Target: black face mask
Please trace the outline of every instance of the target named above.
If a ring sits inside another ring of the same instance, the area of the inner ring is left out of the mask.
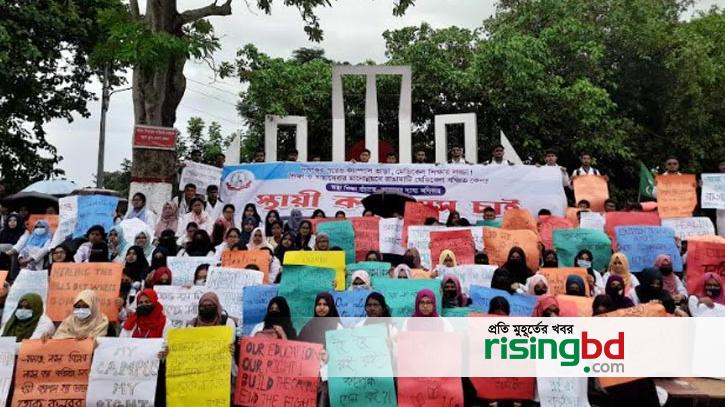
[[[205,308],[200,308],[198,309],[199,315],[203,320],[212,320],[217,314],[217,308],[215,307],[203,307]]]
[[[545,288],[534,287],[534,291],[535,295],[539,296],[547,293],[547,289]]]
[[[547,261],[544,261],[543,266],[547,268],[557,268],[558,266],[558,262],[555,260],[551,260]]]
[[[672,273],[673,271],[672,267],[670,266],[665,267],[659,268],[659,271],[664,275],[668,275]]]
[[[721,292],[721,288],[716,288],[715,287],[708,289],[707,287],[705,290],[706,297],[707,296],[711,298],[717,298],[720,296]]]
[[[146,305],[141,305],[137,306],[136,310],[136,314],[140,316],[146,316],[150,315],[154,308],[154,304],[150,304]]]

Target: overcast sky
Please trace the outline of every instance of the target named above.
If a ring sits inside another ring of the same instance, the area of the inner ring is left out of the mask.
[[[420,24],[425,21],[436,28],[454,25],[469,28],[479,27],[482,21],[495,13],[494,0],[420,0],[402,17],[393,17],[391,0],[337,0],[331,8],[317,10],[326,36],[320,44],[308,42],[297,9],[281,6],[282,1],[276,1],[271,16],[247,8],[243,0],[233,0],[233,15],[211,18],[217,34],[221,39],[222,48],[216,55],[217,62],[233,60],[237,49],[248,43],[253,43],[263,52],[276,57],[289,57],[293,50],[302,47],[322,47],[330,59],[355,63],[367,60],[384,61],[384,42],[381,35],[384,30]],[[224,134],[230,134],[241,127],[241,121],[234,108],[241,85],[230,78],[214,81],[212,72],[205,64],[190,62],[186,64],[187,90],[177,112],[176,128],[184,132],[189,117],[200,116],[207,122],[216,121],[222,125]],[[65,177],[83,186],[92,185],[97,163],[100,101],[89,102],[90,118],[84,119],[79,117],[72,123],[62,120],[55,120],[46,126],[49,142],[58,147],[59,153],[63,158],[59,166],[67,172]],[[124,158],[131,158],[131,138],[133,126],[133,115],[131,91],[112,94],[107,120],[105,159],[106,171],[118,170]],[[209,4],[211,0],[186,0],[178,2],[180,11]],[[725,0],[698,0],[696,9],[706,9],[715,4],[722,6]],[[88,86],[99,95],[101,85],[94,83]]]

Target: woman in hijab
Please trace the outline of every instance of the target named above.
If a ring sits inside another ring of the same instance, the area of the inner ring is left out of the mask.
[[[467,307],[472,301],[463,293],[460,281],[456,275],[448,274],[443,277],[441,284],[442,296],[442,304],[443,308]]]
[[[449,214],[446,224],[447,228],[448,227],[460,226],[459,223],[461,219],[460,213],[456,211],[451,211]]]
[[[401,263],[392,270],[391,275],[391,279],[412,279],[412,271],[410,267],[404,263]]]
[[[527,279],[533,275],[534,273],[527,265],[525,252],[519,247],[515,246],[510,249],[507,260],[502,267],[503,268],[509,271],[513,282],[523,285],[525,284]]]
[[[258,250],[264,248],[271,248],[266,241],[266,238],[263,227],[256,227],[251,234],[250,240],[247,244],[247,250]]]
[[[100,242],[94,244],[91,249],[88,261],[90,263],[99,262],[104,263],[109,261],[109,252],[108,245],[104,242]]]
[[[30,234],[26,233],[22,236],[11,250],[6,254],[13,255],[18,254],[18,263],[20,267],[32,270],[42,270],[45,262],[46,257],[49,251],[52,238],[49,223],[45,220],[41,219],[36,222]]]
[[[506,316],[510,315],[510,305],[507,299],[501,296],[497,296],[492,298],[489,304],[488,314]]]
[[[558,256],[555,250],[548,249],[543,252],[542,261],[542,266],[546,268],[559,268],[558,260]]]
[[[315,237],[312,233],[312,226],[311,222],[307,220],[303,220],[300,225],[297,231],[296,240],[296,245],[302,250],[312,250],[313,247],[315,247]]]
[[[295,244],[295,240],[294,235],[290,232],[285,232],[282,236],[280,243],[274,251],[274,254],[281,263],[284,259],[284,255],[286,251],[291,251],[298,250],[298,248]]]
[[[101,312],[100,303],[95,291],[86,289],[80,292],[74,300],[73,311],[61,324],[53,336],[54,339],[69,339],[73,338],[78,339],[93,338],[106,335],[109,323],[108,318]]]
[[[243,219],[252,218],[256,220],[255,227],[256,227],[261,224],[261,218],[257,210],[256,205],[252,203],[249,203],[245,205],[245,206],[241,216],[242,218]]]
[[[330,250],[330,241],[329,236],[325,233],[318,233],[315,238],[314,250],[317,251],[326,251]]]
[[[280,221],[280,216],[278,211],[276,210],[270,210],[265,217],[264,226],[264,231],[266,236],[271,236],[272,234],[272,225],[276,222]]]
[[[124,266],[123,273],[131,277],[135,281],[141,281],[145,279],[149,270],[149,264],[145,257],[141,248],[137,246],[132,246],[127,250],[125,258],[126,262]]]
[[[242,223],[242,228],[240,238],[240,243],[244,245],[250,242],[253,230],[258,227],[259,223],[254,217],[249,217],[244,219]]]
[[[133,195],[131,202],[131,206],[128,212],[124,218],[124,220],[131,219],[138,219],[145,223],[151,227],[154,227],[155,223],[155,217],[154,213],[147,209],[146,204],[147,202],[146,197],[142,192],[138,192]]]
[[[688,293],[681,280],[677,277],[673,271],[673,265],[671,257],[668,255],[664,254],[657,256],[654,265],[662,274],[663,278],[663,289],[669,293],[672,296],[676,303],[680,303],[683,299],[687,298]]]
[[[0,245],[5,245],[5,249],[3,251],[9,250],[14,245],[15,245],[26,231],[24,225],[24,223],[21,218],[17,213],[12,213],[6,218],[4,226],[0,231]]]
[[[663,305],[668,313],[672,314],[675,310],[675,304],[671,296],[662,288],[663,282],[663,277],[660,271],[655,268],[645,268],[640,274],[640,284],[635,289],[635,293],[632,299],[635,305],[648,303],[651,302],[657,302]]]
[[[351,278],[351,283],[347,290],[351,291],[357,289],[368,289],[366,290],[372,289],[369,273],[364,270],[358,270],[353,272]]]
[[[625,283],[623,277],[617,275],[613,275],[608,278],[605,288],[605,292],[612,300],[613,310],[615,310],[632,307],[635,305],[629,297],[625,295]]]
[[[166,317],[162,306],[155,291],[147,288],[141,291],[136,297],[136,305],[135,312],[131,314],[125,322],[119,335],[122,338],[163,338],[171,327],[171,323]]]
[[[503,268],[499,268],[494,271],[491,282],[491,288],[502,290],[512,294],[519,291],[523,292],[523,286],[513,281],[511,274],[507,269]]]
[[[586,296],[586,288],[584,280],[580,275],[572,274],[567,276],[565,284],[566,295],[581,296]]]
[[[52,321],[44,314],[43,301],[39,295],[34,293],[29,293],[22,296],[18,302],[16,309],[5,325],[2,336],[7,337],[16,337],[16,342],[20,342],[25,339],[39,339],[43,337],[51,337],[55,331],[55,327]]]
[[[145,231],[140,231],[142,232],[137,233],[134,239],[134,245],[142,248],[144,253],[145,257],[150,261],[154,248],[151,237],[149,233]]]
[[[154,238],[160,238],[162,233],[166,230],[170,230],[177,231],[178,227],[178,205],[174,200],[165,203],[162,209],[162,214],[160,218],[155,227]]]
[[[606,287],[608,280],[611,276],[621,276],[625,285],[625,295],[632,296],[632,292],[639,283],[638,279],[630,271],[629,262],[625,254],[620,252],[617,252],[612,255],[609,262],[608,271],[603,275],[603,280]]]
[[[693,282],[692,293],[688,300],[688,306],[690,313],[693,317],[706,316],[720,316],[725,314],[725,291],[723,290],[722,279],[717,273],[707,272]]]
[[[453,251],[446,249],[441,252],[439,256],[439,261],[437,267],[457,267],[457,262],[456,257]]]
[[[255,336],[259,334],[278,339],[291,340],[297,340],[297,332],[293,326],[291,316],[291,311],[285,297],[278,296],[271,299],[268,304],[264,321],[254,326],[249,336]]]
[[[301,210],[297,209],[292,209],[289,217],[284,227],[284,232],[289,232],[296,235],[298,231],[303,220],[303,216]]]
[[[574,261],[574,266],[576,267],[585,268],[587,272],[587,278],[592,295],[604,294],[604,282],[602,278],[601,273],[593,268],[593,262],[594,260],[591,251],[583,249],[576,254]]]
[[[526,291],[529,295],[533,295],[538,296],[545,295],[548,291],[548,281],[544,275],[538,273],[528,279],[526,286]]]
[[[161,267],[166,267],[167,265],[168,252],[166,248],[162,247],[157,247],[154,251],[151,258],[150,271],[151,272]]]
[[[406,319],[402,328],[403,331],[449,331],[453,329],[445,320],[441,318],[437,311],[436,302],[436,298],[434,292],[428,289],[423,289],[417,292],[415,303],[415,310],[411,318]]]
[[[315,299],[314,316],[301,330],[298,338],[300,341],[316,343],[325,345],[325,335],[327,331],[341,329],[342,327],[337,309],[332,295],[326,292],[322,292],[317,295]]]
[[[176,256],[179,250],[179,246],[177,244],[177,240],[175,235],[175,231],[169,229],[162,232],[160,238],[158,239],[158,243],[157,247],[166,248],[168,256]]]
[[[369,250],[371,251],[368,251],[365,257],[365,261],[371,261],[378,262],[382,261],[382,256],[379,251],[373,250]]]
[[[207,292],[200,297],[198,305],[198,316],[191,320],[188,326],[192,327],[215,326],[225,326],[236,327],[236,325],[232,318],[228,316],[223,308],[217,295],[213,292]]]
[[[385,324],[388,334],[389,348],[393,344],[398,331],[397,327],[391,318],[391,311],[383,295],[377,292],[371,292],[367,297],[365,303],[366,318],[358,322],[355,326],[356,328],[368,325],[377,324]]]
[[[123,230],[120,225],[114,225],[110,230],[108,234],[108,238],[109,260],[113,262],[123,262],[124,258],[125,247],[125,243]]]
[[[554,295],[545,295],[538,297],[537,302],[532,312],[532,317],[558,317],[560,314],[559,304]]]
[[[214,252],[214,256],[217,260],[221,261],[224,252],[231,249],[231,248],[240,243],[241,233],[239,229],[235,228],[230,228],[226,233],[225,237],[224,242],[215,247]]]
[[[206,257],[214,255],[214,248],[210,238],[206,231],[199,229],[194,234],[191,241],[187,245],[185,249],[180,250],[177,256],[196,257]]]
[[[147,278],[147,282],[146,287],[152,288],[156,286],[171,285],[172,281],[172,273],[169,268],[164,266],[157,269]]]
[[[599,295],[595,296],[592,302],[592,315],[595,316],[608,313],[614,311],[614,307],[613,302],[611,297],[605,294],[603,295]]]

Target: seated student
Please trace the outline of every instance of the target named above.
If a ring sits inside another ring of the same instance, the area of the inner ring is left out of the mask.
[[[629,267],[629,262],[625,254],[618,251],[611,256],[608,271],[604,274],[602,278],[606,287],[609,278],[614,275],[622,277],[625,287],[625,295],[631,298],[633,294],[632,293],[635,287],[639,285],[639,282],[636,276],[631,273]]]
[[[632,299],[625,294],[625,282],[622,276],[617,275],[613,275],[608,278],[605,287],[605,293],[612,299],[613,311],[625,308],[629,308],[634,306]]]
[[[558,301],[554,295],[543,295],[538,298],[536,304],[532,312],[532,317],[556,317],[560,316],[560,309]]]
[[[158,239],[157,244],[157,248],[161,247],[167,249],[167,256],[176,256],[180,248],[177,244],[177,239],[174,231],[169,229],[163,231]]]
[[[460,280],[455,275],[447,274],[443,276],[441,284],[442,298],[442,304],[443,308],[466,307],[470,305],[471,301],[462,291]]]
[[[565,284],[566,290],[566,295],[579,296],[586,296],[586,288],[585,283],[582,277],[576,274],[572,274],[567,276]]]
[[[179,211],[178,206],[176,202],[172,200],[165,203],[162,209],[162,214],[155,226],[154,233],[154,238],[160,238],[162,233],[166,230],[171,230],[175,232],[178,230]]]
[[[371,261],[378,262],[382,261],[382,256],[379,251],[371,250],[366,255],[365,261]]]
[[[125,249],[125,242],[124,237],[123,230],[119,225],[115,225],[109,230],[107,237],[107,241],[109,252],[109,261],[121,263],[124,261]]]
[[[107,244],[104,242],[95,243],[91,248],[90,254],[87,262],[92,263],[105,263],[109,261],[109,252]]]
[[[301,250],[311,250],[315,247],[316,241],[316,237],[312,233],[312,226],[311,222],[307,220],[304,220],[300,222],[297,232],[296,230],[295,245]]]
[[[335,213],[335,219],[338,220],[345,220],[346,218],[346,214],[345,212],[340,210]]]
[[[364,270],[357,270],[352,273],[350,286],[348,287],[348,291],[359,289],[363,289],[368,290],[372,289],[370,276],[368,272]]]
[[[52,239],[52,235],[49,224],[46,220],[40,219],[34,224],[32,232],[23,234],[11,250],[5,252],[9,256],[18,255],[17,260],[19,267],[32,270],[42,270],[46,261],[46,258],[49,251]]]
[[[135,281],[141,281],[145,280],[149,271],[149,264],[140,247],[136,246],[131,246],[126,253],[123,273],[128,275]]]
[[[519,246],[515,246],[510,249],[507,260],[501,268],[507,269],[512,278],[513,282],[523,285],[525,284],[527,279],[535,274],[527,265],[525,252]]]
[[[270,227],[270,233],[267,238],[267,242],[270,248],[271,247],[274,251],[281,242],[283,234],[283,226],[281,221],[277,220],[278,221],[274,221]]]
[[[501,296],[497,296],[490,299],[489,305],[488,314],[506,316],[510,315],[510,305],[507,299]]]
[[[180,257],[207,257],[215,255],[214,248],[209,236],[205,230],[200,229],[195,232],[191,241],[187,243],[186,247],[181,249],[176,255]]]
[[[592,302],[592,315],[594,316],[603,314],[614,311],[614,307],[613,302],[611,297],[605,294],[601,294],[596,296],[595,296]]]
[[[672,296],[677,305],[686,299],[688,295],[687,290],[681,280],[674,274],[673,269],[672,260],[670,256],[662,254],[658,256],[655,261],[654,266],[662,273],[663,279],[663,284],[662,288]]]
[[[326,251],[330,250],[330,246],[329,237],[326,233],[318,233],[316,236],[315,244],[314,249],[316,251]]]
[[[159,301],[156,292],[152,289],[147,288],[141,291],[136,297],[136,305],[135,312],[131,313],[123,325],[119,337],[126,338],[165,338],[168,331],[172,326],[171,321],[165,316],[163,306]]]
[[[83,263],[88,262],[92,246],[105,241],[106,235],[103,226],[99,225],[94,225],[89,228],[86,234],[87,241],[80,245],[77,250],[74,256],[74,262],[79,263]]]
[[[87,289],[80,292],[74,299],[72,314],[65,318],[53,335],[53,339],[78,339],[93,338],[101,336],[106,336],[109,324],[108,318],[102,312],[100,306],[100,301],[96,295],[95,291]]]
[[[661,273],[655,268],[646,268],[639,273],[640,283],[635,289],[632,298],[635,305],[653,302],[661,303],[665,308],[667,312],[671,314],[675,312],[675,304],[672,298],[662,287],[662,282],[663,278]]]
[[[442,331],[451,332],[453,329],[449,322],[439,316],[436,307],[436,298],[434,292],[428,289],[423,289],[417,292],[415,303],[415,310],[411,318],[406,319],[402,327],[402,331]]]
[[[526,287],[526,291],[529,295],[533,295],[538,296],[545,295],[548,291],[548,281],[544,275],[540,274],[535,274],[527,280]]]
[[[693,293],[688,300],[688,307],[691,315],[695,317],[702,316],[721,316],[725,315],[725,292],[722,287],[722,278],[716,273],[708,272],[703,274],[700,278],[693,282]]]
[[[259,227],[259,222],[253,217],[245,217],[242,222],[242,227],[240,237],[240,243],[245,246],[251,241],[252,234],[255,228]]]
[[[189,222],[184,229],[185,233],[180,235],[176,242],[177,246],[182,248],[186,246],[186,244],[192,240],[194,235],[198,229],[198,225],[194,222]]]
[[[391,279],[412,279],[412,272],[411,268],[407,265],[402,263],[397,266],[391,271]]]
[[[617,204],[615,200],[610,198],[609,198],[604,201],[604,212],[616,212],[617,210]]]
[[[209,264],[200,264],[196,269],[194,273],[193,281],[194,281],[193,285],[198,286],[205,286],[208,274]]]
[[[134,238],[134,245],[142,248],[145,256],[147,260],[151,261],[151,257],[154,250],[155,249],[152,243],[152,236],[150,232],[144,231],[139,231]]]
[[[158,269],[154,270],[154,272],[149,274],[146,280],[146,287],[151,288],[158,286],[171,285],[172,281],[172,274],[171,270],[167,267],[159,267]]]
[[[507,269],[503,268],[499,268],[494,271],[491,282],[491,288],[502,290],[512,294],[516,292],[523,292],[524,285],[518,283],[513,281],[511,274]]]
[[[313,211],[311,218],[314,219],[325,219],[326,217],[326,216],[325,212],[321,209],[317,209]]]
[[[224,251],[230,250],[233,246],[240,242],[241,233],[239,229],[236,228],[232,228],[227,231],[223,242],[214,248],[214,256],[217,261],[221,261],[222,256]]]
[[[294,235],[290,232],[285,232],[282,236],[282,238],[279,245],[275,248],[274,253],[275,256],[281,264],[284,260],[284,256],[287,251],[294,251],[299,249],[295,244],[295,239]]]
[[[577,209],[587,211],[591,209],[591,205],[589,201],[587,200],[580,200],[577,204]]]
[[[544,251],[542,258],[542,266],[546,268],[559,268],[558,260],[558,256],[555,250],[548,249]]]
[[[489,259],[486,253],[482,252],[477,252],[475,255],[474,260],[474,264],[479,265],[488,265],[489,263]]]
[[[198,315],[190,321],[187,326],[192,327],[217,326],[228,326],[236,329],[236,323],[226,312],[222,306],[218,296],[213,292],[205,292],[200,298],[198,304]]]
[[[54,263],[62,263],[73,262],[73,257],[69,248],[64,244],[60,244],[51,250],[51,261],[48,266],[48,270],[51,274]]]
[[[53,323],[44,313],[43,301],[39,294],[29,293],[21,297],[14,312],[5,325],[3,331],[2,336],[7,337],[15,337],[17,342],[21,342],[25,339],[39,339],[43,337],[51,337],[55,331],[55,327]]]
[[[297,334],[291,319],[291,310],[285,298],[280,296],[276,296],[269,301],[264,321],[259,323],[254,326],[249,336],[253,336],[262,335],[277,339],[293,340],[297,340]]]
[[[252,231],[249,242],[247,244],[247,250],[258,250],[262,248],[269,248],[271,251],[271,248],[267,242],[263,227],[257,227]]]
[[[441,252],[439,256],[439,261],[436,269],[442,266],[450,268],[457,266],[457,262],[455,254],[451,250],[447,249]]]
[[[281,261],[274,255],[274,251],[268,247],[264,247],[259,250],[267,251],[269,255],[269,265],[268,280],[273,283],[281,273],[282,268]]]
[[[420,253],[417,248],[408,248],[404,254],[405,262],[413,269],[419,269],[426,270],[426,268],[422,266],[422,261]],[[380,260],[382,262],[382,255]]]
[[[385,297],[381,294],[377,292],[372,292],[366,297],[365,306],[366,317],[355,325],[356,328],[368,325],[377,324],[385,324],[388,335],[388,343],[390,348],[393,348],[395,338],[399,332],[397,327],[391,318],[391,311],[385,300]]]
[[[195,197],[190,200],[191,206],[191,210],[182,217],[178,224],[178,228],[177,235],[183,235],[188,224],[193,222],[197,225],[198,229],[203,230],[209,233],[214,222],[205,210],[205,203],[200,197]]]
[[[461,226],[459,225],[461,218],[460,213],[456,211],[451,211],[449,215],[446,224],[447,227]]]
[[[592,296],[598,295],[604,293],[604,283],[601,274],[593,268],[593,261],[594,261],[592,253],[586,249],[582,249],[576,254],[574,261],[574,266],[577,267],[585,268],[587,272],[587,279]]]

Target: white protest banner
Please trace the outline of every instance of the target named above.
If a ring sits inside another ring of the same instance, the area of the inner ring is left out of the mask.
[[[217,167],[199,163],[188,160],[185,161],[179,183],[179,189],[183,191],[184,187],[188,184],[194,184],[196,187],[197,193],[205,194],[207,186],[212,185],[219,186],[223,169]]]
[[[78,200],[78,196],[69,196],[63,197],[58,199],[59,211],[59,223],[51,243],[51,247],[54,247],[62,243],[68,236],[72,235],[75,229],[77,220]]]
[[[318,208],[330,213],[342,209],[350,216],[360,216],[363,211],[362,199],[372,193],[385,190],[398,192],[413,196],[418,202],[435,207],[440,211],[458,211],[463,218],[480,219],[485,208],[491,206],[500,216],[507,208],[522,207],[535,214],[544,208],[548,209],[556,216],[565,216],[566,200],[561,181],[561,172],[558,167],[539,167],[527,165],[505,166],[488,166],[408,164],[374,164],[276,162],[272,163],[246,164],[224,167],[220,191],[222,201],[243,208],[247,202],[256,203],[264,213],[276,208],[282,216],[289,216],[291,209],[300,209],[306,215]]]
[[[167,258],[167,267],[172,271],[172,285],[177,286],[189,285],[194,283],[194,275],[198,266],[202,264],[208,264],[211,266],[215,266],[218,262],[216,258],[212,257],[179,257],[173,256]]]
[[[602,231],[604,231],[605,222],[605,218],[602,213],[594,212],[580,212],[580,224],[579,228],[584,229],[592,229]]]
[[[389,253],[402,255],[406,251],[402,244],[403,220],[396,218],[386,218],[379,221],[379,248],[381,253]]]
[[[16,341],[15,337],[2,337],[0,340],[0,405],[6,405],[10,387],[12,383],[16,352],[19,344]]]
[[[15,311],[19,301],[22,296],[29,293],[34,293],[40,295],[44,304],[47,304],[48,282],[48,270],[34,270],[22,269],[14,281],[9,290],[2,316],[2,324],[5,324]]]
[[[541,407],[590,407],[588,399],[587,388],[587,377],[537,377],[536,380],[540,403]]]
[[[682,240],[686,240],[690,237],[702,236],[715,234],[715,229],[711,220],[707,217],[690,217],[686,218],[670,218],[662,219],[662,226],[673,229],[676,237]]]
[[[159,301],[164,308],[164,312],[166,316],[171,322],[174,328],[179,328],[186,327],[189,322],[198,315],[198,304],[201,297],[205,292],[210,291],[204,286],[193,286],[189,288],[178,286],[168,286],[156,285],[153,290],[158,294]]]
[[[450,267],[440,267],[438,270],[440,280],[448,274],[454,275],[460,280],[462,291],[468,295],[469,289],[472,285],[487,287],[491,287],[491,282],[494,271],[499,267],[492,265],[460,265],[462,266]]]
[[[408,229],[408,248],[417,248],[421,256],[421,262],[424,267],[430,269],[437,265],[438,259],[431,259],[430,240],[430,232],[435,231],[443,231],[470,230],[472,234],[476,251],[483,251],[483,227],[479,226],[465,227],[428,226],[427,226],[410,226]]]
[[[162,350],[164,339],[160,338],[104,338],[99,337],[94,351],[86,398],[86,405],[91,406],[154,406],[159,363],[158,353]]]
[[[725,209],[725,174],[721,173],[717,174],[712,173],[708,174],[701,174],[702,185],[701,200],[701,207],[709,209]]]
[[[231,268],[215,267],[211,267],[208,274],[206,287],[215,292],[218,296],[222,305],[230,316],[241,319],[243,315],[243,290],[245,286],[262,285],[264,274],[260,271],[255,270]]]

